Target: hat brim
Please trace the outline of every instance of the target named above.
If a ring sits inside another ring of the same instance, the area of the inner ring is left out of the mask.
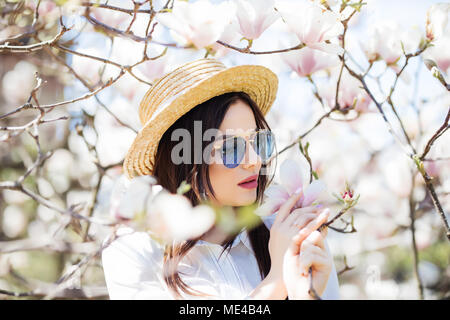
[[[255,65],[241,65],[225,69],[190,87],[174,99],[168,102],[154,114],[138,133],[126,155],[124,160],[123,167],[126,176],[130,179],[138,175],[152,175],[154,163],[159,142],[164,132],[182,116],[196,106],[216,96],[230,92],[237,92],[241,91],[247,93],[256,103],[260,109],[263,115],[266,115],[275,100],[278,87],[278,78],[271,70],[263,66]]]

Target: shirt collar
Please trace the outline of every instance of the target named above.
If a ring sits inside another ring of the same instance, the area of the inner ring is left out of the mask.
[[[249,250],[253,250],[252,249],[247,229],[245,227],[235,238],[231,246],[233,248],[240,244],[242,242],[244,246],[246,246]],[[219,246],[221,245],[202,240],[198,240],[196,244],[196,245],[200,245]]]
[[[232,247],[234,247],[238,245],[241,241],[249,250],[252,250],[250,241],[247,229],[245,228],[237,235],[232,244]]]

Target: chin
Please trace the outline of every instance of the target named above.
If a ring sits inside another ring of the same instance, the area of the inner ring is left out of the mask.
[[[246,195],[241,193],[238,197],[236,197],[237,200],[235,206],[244,206],[253,204],[256,200],[257,199],[257,195],[256,190],[252,192],[248,192]]]

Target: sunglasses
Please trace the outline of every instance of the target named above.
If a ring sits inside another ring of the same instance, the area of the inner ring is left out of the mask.
[[[219,137],[214,146],[214,151],[219,153],[225,166],[231,169],[236,167],[241,163],[246,151],[247,143],[248,141],[252,147],[261,159],[263,165],[268,163],[275,148],[275,136],[270,130],[262,129],[264,130],[259,130],[248,133],[239,134],[231,136],[224,135],[226,136]]]

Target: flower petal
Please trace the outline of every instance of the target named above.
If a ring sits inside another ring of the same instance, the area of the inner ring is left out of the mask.
[[[302,171],[300,166],[295,160],[287,159],[283,161],[280,167],[280,179],[282,184],[288,193],[290,195],[294,193],[297,189],[303,186],[302,181]]]
[[[325,184],[320,180],[313,180],[311,184],[306,187],[304,191],[304,197],[302,205],[304,207],[308,206],[318,198],[319,196],[326,188]]]
[[[264,203],[256,209],[254,213],[259,216],[268,216],[279,210],[280,206],[286,201],[283,199],[278,198],[278,199],[269,200]]]
[[[281,185],[271,185],[266,189],[264,193],[268,198],[275,199],[283,199],[287,200],[289,196],[289,195],[286,189]]]

